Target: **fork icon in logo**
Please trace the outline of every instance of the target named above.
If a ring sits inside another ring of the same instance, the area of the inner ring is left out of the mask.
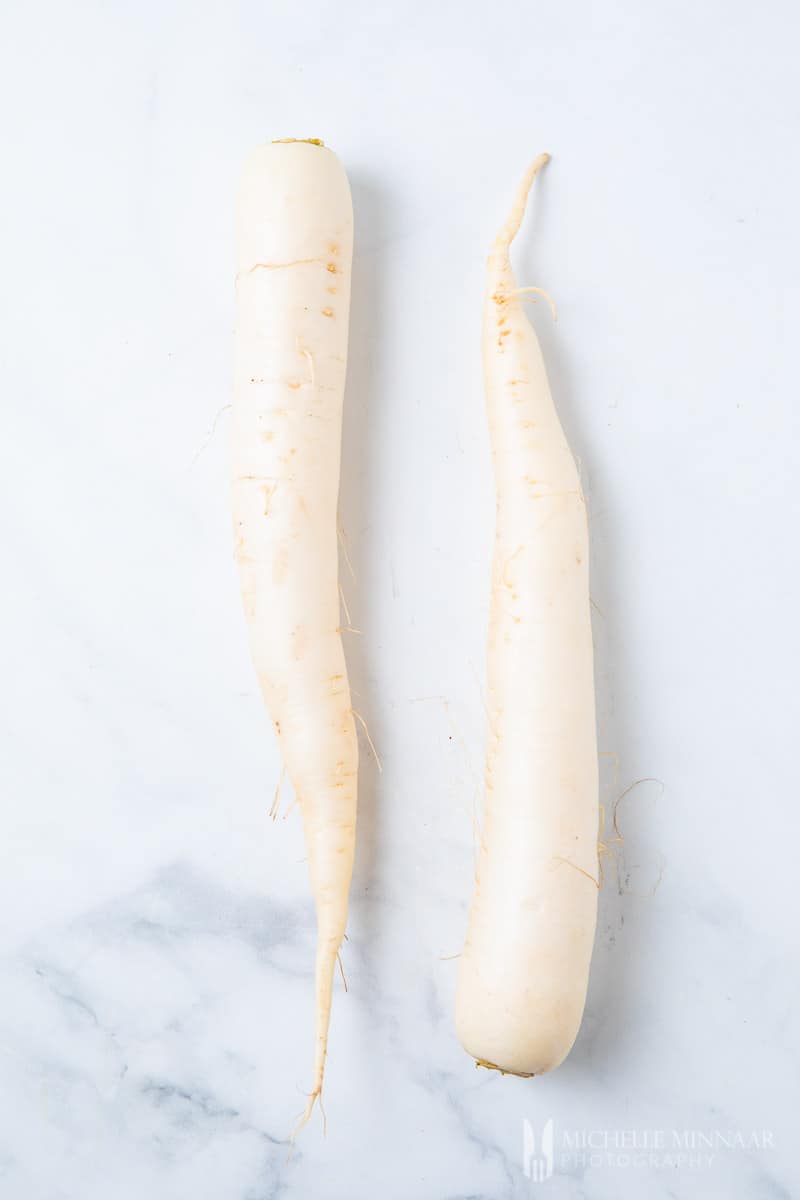
[[[523,1118],[523,1170],[526,1177],[531,1179],[535,1183],[539,1183],[551,1177],[553,1173],[553,1121],[551,1117],[545,1124],[541,1134],[539,1154],[536,1153],[536,1137],[530,1121]]]

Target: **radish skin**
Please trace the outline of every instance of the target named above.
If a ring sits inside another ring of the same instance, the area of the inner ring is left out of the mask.
[[[309,1118],[323,1085],[335,965],[345,930],[355,844],[358,748],[340,629],[337,522],[342,414],[346,364],[353,232],[352,207],[348,180],[337,157],[319,142],[291,140],[260,146],[245,164],[237,202],[235,378],[233,414],[233,503],[235,546],[252,656],[263,695],[277,734],[284,763],[301,807],[318,933],[315,978],[315,1055],[313,1085],[301,1125]]]
[[[597,911],[598,769],[588,568],[588,523],[578,473],[553,403],[537,336],[526,316],[509,259],[509,247],[521,223],[533,178],[550,157],[543,154],[530,166],[519,187],[510,216],[495,241],[489,259],[482,339],[484,374],[497,500],[488,653],[488,736],[483,829],[475,888],[457,987],[456,1026],[461,1045],[481,1064],[526,1077],[546,1072],[561,1064],[575,1041],[584,1008]]]

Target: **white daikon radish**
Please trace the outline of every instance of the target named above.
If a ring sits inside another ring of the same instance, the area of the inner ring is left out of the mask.
[[[584,1007],[596,919],[598,879],[598,775],[589,590],[587,517],[578,472],[553,403],[538,340],[521,304],[534,289],[517,289],[509,258],[509,247],[521,223],[531,182],[549,157],[544,154],[530,166],[519,188],[512,210],[490,253],[483,330],[483,361],[497,500],[488,654],[488,737],[483,828],[475,889],[457,988],[456,1027],[464,1048],[482,1064],[520,1075],[534,1075],[554,1069],[566,1057],[577,1035]]]
[[[261,146],[248,159],[241,182],[237,212],[237,305],[233,423],[233,497],[235,545],[253,660],[302,814],[317,921],[315,1064],[312,1089],[302,1123],[309,1117],[323,1085],[335,965],[345,931],[355,843],[358,749],[340,629],[337,520],[343,399],[347,351],[353,229],[351,196],[346,175],[337,157],[319,142],[290,140]]]

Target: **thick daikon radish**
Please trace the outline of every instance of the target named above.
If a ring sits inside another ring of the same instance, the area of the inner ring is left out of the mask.
[[[488,733],[484,821],[475,888],[457,989],[456,1026],[462,1044],[480,1063],[520,1075],[540,1074],[560,1064],[572,1046],[582,1018],[596,921],[597,897],[598,778],[589,587],[587,517],[578,473],[551,396],[538,339],[523,309],[523,297],[536,289],[517,290],[508,250],[521,222],[533,177],[549,158],[544,154],[531,165],[522,181],[510,215],[489,255],[483,330],[483,360],[497,499],[488,654]]]

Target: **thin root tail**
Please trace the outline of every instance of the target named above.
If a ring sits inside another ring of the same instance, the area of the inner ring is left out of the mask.
[[[321,1100],[321,1084],[311,1092],[304,1111],[291,1133],[289,1138],[290,1146],[290,1154],[297,1136],[300,1131],[307,1125],[311,1118],[317,1100],[320,1100],[320,1109],[323,1115],[323,1132],[326,1133],[326,1120],[324,1111]]]
[[[550,155],[545,153],[538,156],[529,166],[518,187],[509,216],[496,239],[493,252],[498,255],[507,255],[510,245],[518,231],[524,215],[531,186],[536,176],[550,159]]]

